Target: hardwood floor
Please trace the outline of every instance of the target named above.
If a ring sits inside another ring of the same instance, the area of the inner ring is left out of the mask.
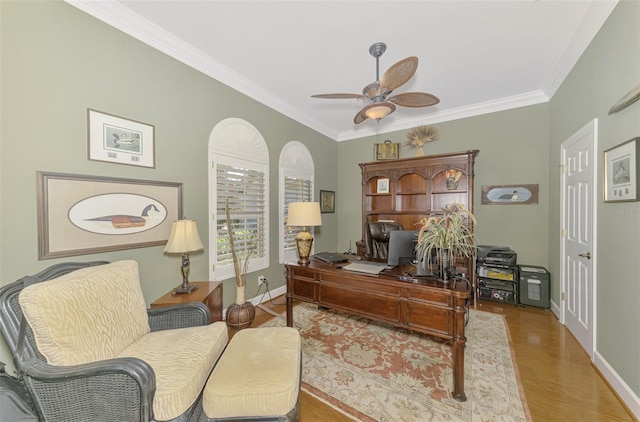
[[[591,364],[588,355],[565,327],[561,325],[552,313],[533,307],[516,307],[512,305],[489,301],[479,301],[476,309],[505,315],[508,326],[517,363],[527,402],[534,422],[574,421],[594,422],[637,421],[628,411]],[[309,394],[301,392],[301,413],[300,422],[322,422],[326,421],[339,422],[352,420]],[[280,296],[262,305],[280,314],[285,312],[284,297]],[[258,307],[253,326],[257,326],[274,317]]]

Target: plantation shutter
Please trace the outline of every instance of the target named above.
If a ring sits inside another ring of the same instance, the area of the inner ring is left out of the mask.
[[[301,227],[287,227],[288,205],[295,202],[313,201],[314,187],[314,162],[311,154],[304,144],[298,141],[290,141],[282,149],[279,162],[279,175],[278,230],[279,262],[284,263],[297,260],[297,250],[295,236],[301,231]]]
[[[295,237],[302,228],[298,227],[291,227],[287,226],[286,222],[288,215],[288,205],[293,202],[308,202],[312,201],[313,192],[312,191],[312,181],[307,179],[298,178],[289,176],[285,176],[284,184],[285,218],[283,230],[284,230],[284,240],[283,249],[285,253],[293,251],[295,254],[296,250],[296,244]]]
[[[232,229],[237,255],[243,259],[249,254],[251,261],[265,258],[267,245],[265,232],[266,218],[265,173],[259,170],[244,168],[237,166],[218,163],[216,167],[216,229],[217,233],[216,262],[216,272],[223,272],[224,267],[233,269],[233,263],[228,234],[226,211],[226,204],[228,198]]]

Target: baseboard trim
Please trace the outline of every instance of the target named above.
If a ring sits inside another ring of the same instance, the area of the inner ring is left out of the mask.
[[[636,422],[640,420],[640,397],[634,393],[631,389],[597,350],[594,353],[592,364],[597,371],[618,397],[623,405],[634,419]],[[556,316],[561,323],[564,324],[561,318],[561,309],[552,299],[550,309]]]
[[[620,399],[629,412],[634,416],[637,422],[640,418],[640,399],[609,364],[597,350],[594,353],[594,359],[593,363],[595,367]]]
[[[286,294],[286,285],[277,288],[273,290],[270,290],[271,296],[270,298],[268,294],[263,294],[255,297],[250,300],[253,305],[256,306],[261,303],[270,300],[271,298]]]
[[[556,317],[559,320],[561,320],[560,315],[561,315],[561,311],[559,306],[552,300],[551,301],[551,308],[550,306],[551,311]]]
[[[273,298],[282,295],[283,297],[286,293],[286,285],[270,291],[271,297],[267,293],[259,295],[249,300],[254,306],[256,306]],[[226,320],[226,307],[223,311],[223,320]]]

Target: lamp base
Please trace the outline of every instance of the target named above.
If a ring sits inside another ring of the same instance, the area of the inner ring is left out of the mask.
[[[313,237],[304,227],[303,230],[298,233],[295,238],[299,257],[298,264],[303,265],[309,265],[309,257],[313,242]]]
[[[178,287],[173,290],[173,294],[190,294],[198,288],[198,286],[196,285],[191,285],[187,284],[186,286],[182,285]]]

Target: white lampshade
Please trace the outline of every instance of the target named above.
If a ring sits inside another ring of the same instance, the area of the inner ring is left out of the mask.
[[[301,227],[310,226],[318,226],[322,225],[320,206],[318,202],[296,202],[288,204],[288,213],[287,226],[297,226]]]
[[[199,236],[196,222],[193,220],[179,220],[173,222],[170,234],[169,239],[164,250],[165,253],[185,253],[203,250],[204,248]]]

